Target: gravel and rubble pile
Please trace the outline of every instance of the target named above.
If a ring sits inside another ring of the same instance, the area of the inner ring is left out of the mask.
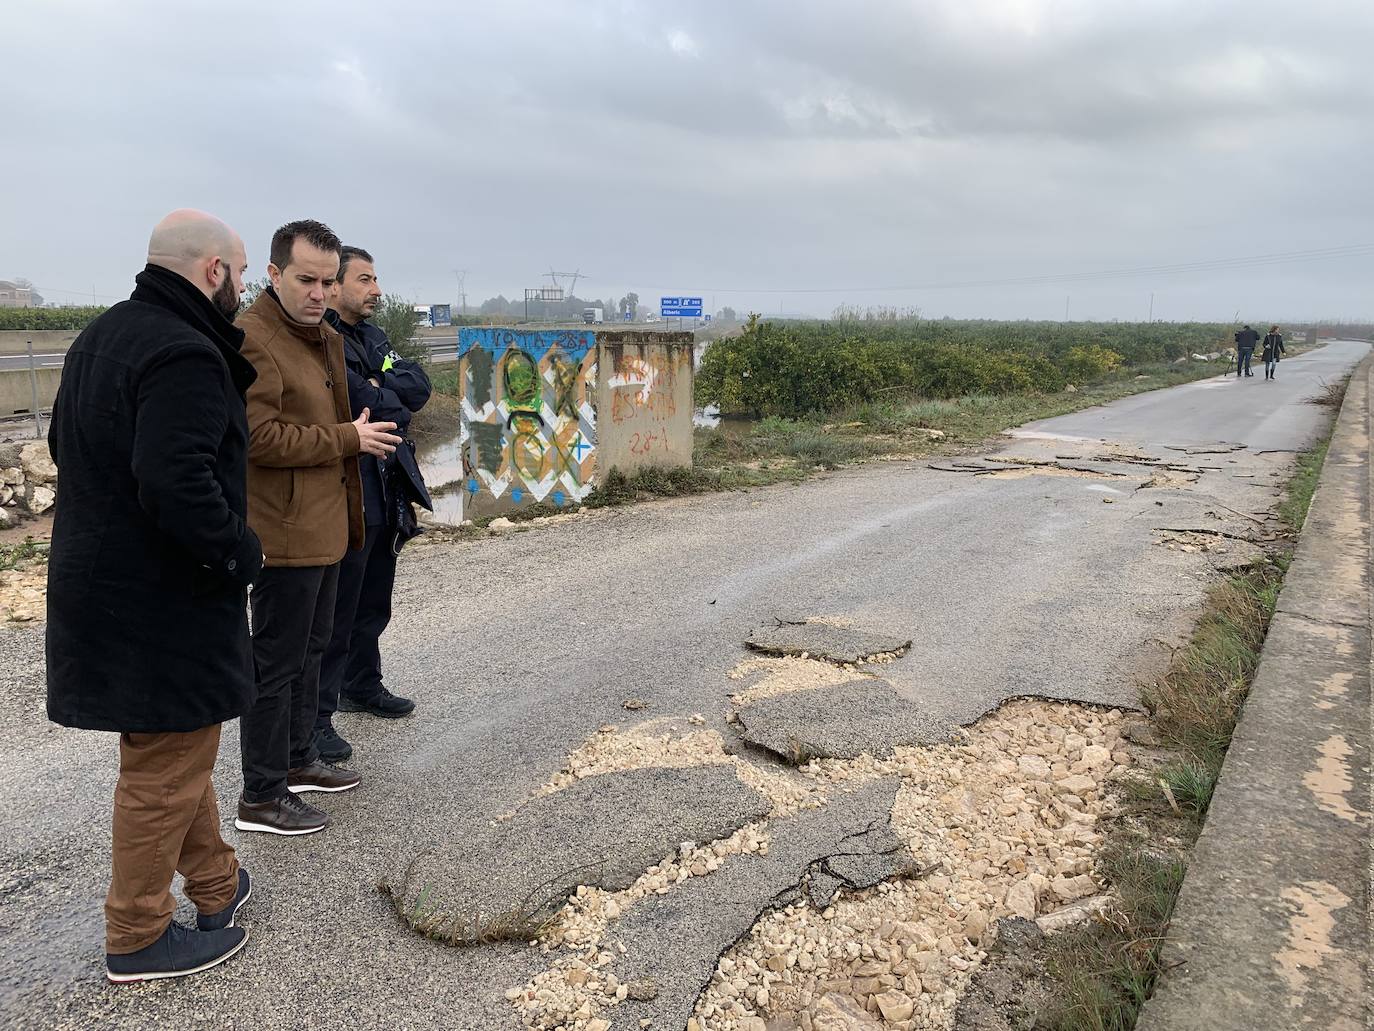
[[[505,992],[528,1028],[606,1031],[611,1025],[604,1013],[628,998],[645,998],[657,991],[652,985],[619,981],[613,971],[605,969],[615,962],[616,949],[602,946],[608,929],[630,906],[653,895],[664,895],[690,878],[710,876],[728,856],[747,854],[767,855],[770,840],[763,824],[750,824],[724,839],[704,844],[683,841],[677,853],[652,866],[630,888],[614,893],[582,886],[553,921],[531,945],[550,958],[549,966],[528,984]]]
[[[607,773],[650,768],[681,768],[712,765],[731,765],[742,782],[763,794],[773,804],[773,818],[825,804],[825,790],[817,781],[783,769],[770,769],[746,761],[727,752],[722,734],[714,730],[700,729],[696,722],[700,716],[684,719],[659,718],[624,729],[612,724],[605,725],[568,758],[563,769],[535,792],[535,798],[555,793],[587,777]]]
[[[45,558],[36,558],[23,561],[13,569],[0,572],[0,622],[34,622],[46,619],[46,605],[47,567]]]
[[[930,873],[845,898],[819,912],[807,904],[792,906],[762,917],[749,936],[722,958],[711,985],[698,1002],[693,1031],[757,1031],[780,1019],[807,1031],[841,1028],[838,999],[850,1000],[880,1028],[948,1029],[958,1000],[995,936],[997,919],[1014,916],[1032,919],[1100,893],[1091,871],[1099,836],[1094,826],[1106,810],[1105,785],[1131,762],[1121,742],[1122,712],[1035,701],[1018,701],[982,721],[955,744],[925,748],[898,748],[891,758],[812,762],[803,772],[830,785],[897,774],[903,781],[893,808],[893,826]]]
[[[871,675],[858,671],[854,666],[843,666],[803,656],[756,657],[743,660],[726,674],[734,681],[753,680],[747,687],[730,695],[730,701],[739,706],[748,705],[760,700],[795,691],[837,686],[856,680],[871,679]]]
[[[917,858],[922,874],[842,897],[822,910],[804,901],[764,914],[746,936],[721,957],[710,983],[699,998],[687,1031],[766,1031],[780,1026],[812,1031],[947,1030],[960,997],[995,939],[999,918],[1032,919],[1069,909],[1090,915],[1102,890],[1091,873],[1100,838],[1095,825],[1107,810],[1106,785],[1132,762],[1122,738],[1123,713],[1026,699],[1011,702],[946,745],[897,748],[890,757],[814,761],[799,769],[813,804],[843,804],[844,793],[878,777],[901,777],[891,824]],[[602,945],[620,914],[649,895],[665,895],[690,878],[712,876],[727,855],[768,850],[768,825],[765,821],[712,844],[687,843],[621,893],[582,888],[534,944],[549,958],[549,966],[530,982],[506,993],[528,1028],[543,1031],[609,1031],[615,1006],[655,988],[618,981],[614,974],[615,948]],[[713,730],[663,736],[657,723],[626,731],[606,730],[587,744],[564,773],[575,780],[581,770],[603,770],[610,761],[652,762],[655,757],[734,763],[744,779],[749,764],[726,753]]]

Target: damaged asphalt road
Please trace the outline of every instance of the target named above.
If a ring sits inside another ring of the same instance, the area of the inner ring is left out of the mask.
[[[221,972],[182,981],[118,988],[103,983],[100,930],[116,752],[113,736],[54,728],[43,719],[42,627],[0,630],[0,796],[11,830],[0,847],[0,1008],[6,1027],[70,1027],[435,1028],[519,1031],[522,1021],[506,996],[546,966],[538,951],[514,942],[456,949],[422,937],[408,926],[378,883],[417,856],[502,846],[504,870],[549,863],[548,847],[531,835],[502,837],[502,815],[532,798],[599,726],[655,718],[687,723],[694,712],[743,751],[770,755],[736,735],[728,672],[749,655],[743,641],[778,610],[847,619],[853,628],[913,642],[905,656],[872,670],[896,700],[935,728],[970,723],[1011,697],[1034,695],[1123,707],[1136,703],[1136,687],[1187,633],[1213,570],[1256,555],[1267,531],[1262,522],[1297,451],[1314,439],[1324,413],[1302,402],[1351,369],[1368,348],[1343,342],[1285,362],[1275,383],[1213,379],[1022,428],[986,474],[879,462],[790,487],[642,505],[475,543],[426,542],[406,549],[398,576],[395,623],[382,643],[389,686],[419,703],[415,717],[388,722],[345,713],[336,725],[355,747],[362,788],[321,802],[335,822],[324,835],[287,840],[225,830],[254,876],[254,896],[242,915],[252,940]],[[627,913],[612,935],[627,948],[619,963],[657,981],[655,1028],[678,1029],[721,949],[747,930],[760,906],[853,873],[829,858],[883,801],[849,795],[771,823],[769,854],[740,856]],[[565,788],[556,820],[585,822],[585,841],[659,842],[672,837],[651,797],[610,804]],[[227,727],[216,778],[223,817],[239,793],[237,727]],[[808,736],[841,729],[823,697],[810,699]],[[913,728],[876,720],[862,748],[890,746]],[[1181,550],[1180,531],[1211,538],[1224,550]],[[628,698],[644,699],[644,713],[623,710]],[[694,919],[700,932],[668,938]]]

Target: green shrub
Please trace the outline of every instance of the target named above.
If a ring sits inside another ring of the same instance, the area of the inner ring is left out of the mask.
[[[1228,327],[1206,324],[1045,323],[931,320],[805,322],[766,322],[752,315],[741,335],[714,341],[705,353],[696,379],[698,399],[731,414],[800,418],[878,402],[917,398],[951,399],[975,394],[991,396],[1060,392],[1069,383],[1091,383],[1132,367],[1167,363],[1195,350],[1213,350],[1226,338]]]
[[[0,308],[0,330],[27,331],[78,331],[83,329],[107,308],[101,306],[82,306],[55,308]]]
[[[1098,345],[1076,346],[1068,351],[1061,363],[1062,372],[1073,382],[1086,382],[1101,378],[1119,368],[1123,360],[1120,354]]]

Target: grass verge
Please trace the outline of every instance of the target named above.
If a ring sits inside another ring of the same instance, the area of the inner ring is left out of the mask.
[[[1229,742],[1260,658],[1260,653],[1281,585],[1285,563],[1263,560],[1230,575],[1209,590],[1206,611],[1188,643],[1176,653],[1166,673],[1142,694],[1164,760],[1148,772],[1122,784],[1119,811],[1098,862],[1097,876],[1113,890],[1113,904],[1098,920],[1047,940],[1044,966],[1055,986],[1050,1004],[1035,1026],[1044,1031],[1130,1031],[1161,970],[1160,950],[1184,876],[1187,855],[1205,817]]]
[[[1053,983],[1052,1002],[1034,1025],[1044,1031],[1130,1031],[1161,972],[1160,949],[1182,884],[1187,855],[1205,819],[1229,744],[1257,667],[1292,550],[1285,549],[1230,574],[1208,591],[1205,611],[1187,644],[1176,652],[1165,674],[1141,693],[1161,760],[1147,773],[1122,784],[1119,815],[1110,829],[1096,873],[1114,891],[1114,905],[1096,921],[1047,940],[1044,965]],[[1293,539],[1301,531],[1329,445],[1329,431],[1323,442],[1300,457],[1277,513]]]

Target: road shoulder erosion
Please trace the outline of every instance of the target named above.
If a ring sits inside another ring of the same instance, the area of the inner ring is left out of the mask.
[[[1369,980],[1370,768],[1370,381],[1374,363],[1367,358],[1352,377],[1312,507],[1269,630],[1258,672],[1232,741],[1209,813],[1183,886],[1162,957],[1164,973],[1138,1024],[1140,1031],[1319,1028],[1328,1031],[1355,1031],[1366,1026]]]

